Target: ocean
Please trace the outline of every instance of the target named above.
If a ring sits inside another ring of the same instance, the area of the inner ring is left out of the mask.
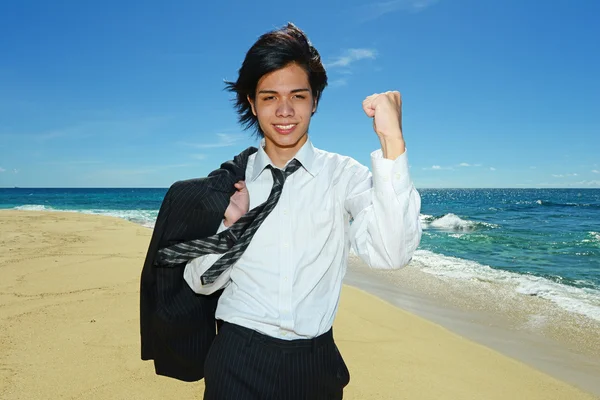
[[[567,312],[600,321],[600,189],[420,189],[422,204],[423,239],[412,261],[424,272],[446,279],[491,282],[509,286],[519,293],[540,297],[549,300]],[[150,228],[154,226],[160,205],[167,189],[134,188],[130,189],[52,189],[0,188],[0,209],[79,212],[119,217]]]

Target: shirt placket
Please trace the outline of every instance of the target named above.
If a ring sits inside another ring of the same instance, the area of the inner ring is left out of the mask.
[[[280,273],[279,278],[279,289],[280,296],[279,300],[280,310],[280,326],[283,331],[282,333],[285,337],[286,331],[291,331],[294,327],[292,311],[292,239],[290,204],[290,186],[293,179],[293,174],[286,179],[278,205],[278,217],[280,229],[280,246],[279,269]]]

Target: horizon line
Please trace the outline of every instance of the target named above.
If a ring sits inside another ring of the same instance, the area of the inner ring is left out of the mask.
[[[92,186],[70,187],[52,186],[54,187],[32,187],[20,186],[4,187],[0,186],[0,189],[165,189],[169,190],[170,186],[166,187],[155,187],[133,186],[117,186],[113,187],[105,186]],[[505,187],[416,187],[417,190],[432,190],[436,189],[439,190],[462,189],[479,189],[477,190],[486,189],[550,189],[554,190],[561,189],[582,189],[599,190],[600,187],[525,187],[521,186],[517,187],[512,187],[509,186]]]

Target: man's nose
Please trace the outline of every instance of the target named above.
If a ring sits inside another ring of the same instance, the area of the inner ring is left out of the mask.
[[[292,105],[288,99],[282,99],[277,109],[277,115],[281,117],[286,117],[293,116],[294,114],[294,110]]]

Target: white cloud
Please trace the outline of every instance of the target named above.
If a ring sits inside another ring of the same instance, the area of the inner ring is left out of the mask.
[[[192,147],[205,149],[210,148],[217,148],[233,146],[240,141],[244,139],[244,135],[236,134],[231,134],[219,133],[215,135],[217,136],[217,141],[212,143],[185,143],[181,142],[181,144]]]
[[[542,183],[538,183],[533,185],[518,185],[520,186],[539,187],[562,188],[581,188],[585,187],[596,188],[600,188],[600,180],[592,180],[586,181],[585,179],[584,181],[574,182],[568,182],[558,183],[554,182],[550,183],[546,182]]]
[[[492,171],[496,171],[496,168],[492,167],[488,168]]]
[[[348,82],[347,83],[347,79],[339,78],[341,79],[337,79],[330,82],[329,85],[333,87],[337,87],[346,86]]]
[[[20,171],[18,169],[14,169],[11,171],[15,174],[16,174]]]
[[[530,169],[535,169],[538,167],[534,166],[531,166]]]
[[[97,160],[67,160],[66,161],[62,161],[44,162],[39,164],[44,165],[66,166],[69,166],[89,165],[94,164],[101,164],[104,162]]]
[[[451,167],[443,167],[439,165],[434,165],[431,167],[427,168],[423,168],[423,170],[453,170],[453,168]]]
[[[574,183],[574,185],[577,185],[591,187],[600,187],[600,180],[593,180],[585,181],[586,180]]]
[[[355,62],[365,59],[375,59],[377,55],[377,51],[373,49],[357,48],[353,48],[351,49],[347,49],[342,56],[339,56],[331,62],[326,64],[326,68],[346,67]]]
[[[467,163],[460,163],[459,166],[464,167],[470,167],[471,165]]]
[[[4,168],[0,167],[0,173],[1,173],[6,171]]]
[[[56,140],[79,139],[96,136],[109,136],[114,137],[147,135],[166,121],[170,117],[164,116],[152,116],[150,117],[144,117],[119,120],[90,120],[81,122],[74,125],[64,127],[40,132],[22,132],[0,133],[0,139],[19,140],[34,140],[43,143]]]
[[[591,172],[593,173],[600,174],[600,171],[598,170],[592,170]]]
[[[373,3],[360,8],[361,12],[361,16],[364,21],[373,20],[387,14],[399,11],[406,11],[415,13],[422,11],[436,3],[439,0],[389,0],[383,2]]]
[[[204,154],[195,154],[191,155],[191,157],[198,160],[202,160],[206,159],[206,155]]]
[[[576,173],[573,173],[569,174],[552,174],[552,177],[558,178],[573,177],[578,176],[578,174]]]
[[[413,11],[421,11],[437,2],[439,0],[405,0],[404,3],[407,3],[408,8],[412,10]],[[396,0],[396,2],[401,2],[398,0]]]
[[[93,174],[93,176],[101,176],[112,175],[116,176],[129,175],[141,175],[148,174],[171,169],[175,168],[179,168],[192,166],[192,164],[186,163],[180,164],[157,165],[147,166],[141,166],[137,168],[109,169],[101,170]]]
[[[343,51],[341,55],[332,59],[331,61],[326,63],[326,68],[329,70],[334,70],[334,76],[329,75],[331,79],[328,84],[332,87],[342,87],[347,85],[349,76],[352,74],[351,66],[355,63],[367,59],[375,59],[377,56],[377,51],[373,49],[361,48],[351,48]],[[336,75],[343,75],[341,76],[335,76]]]

